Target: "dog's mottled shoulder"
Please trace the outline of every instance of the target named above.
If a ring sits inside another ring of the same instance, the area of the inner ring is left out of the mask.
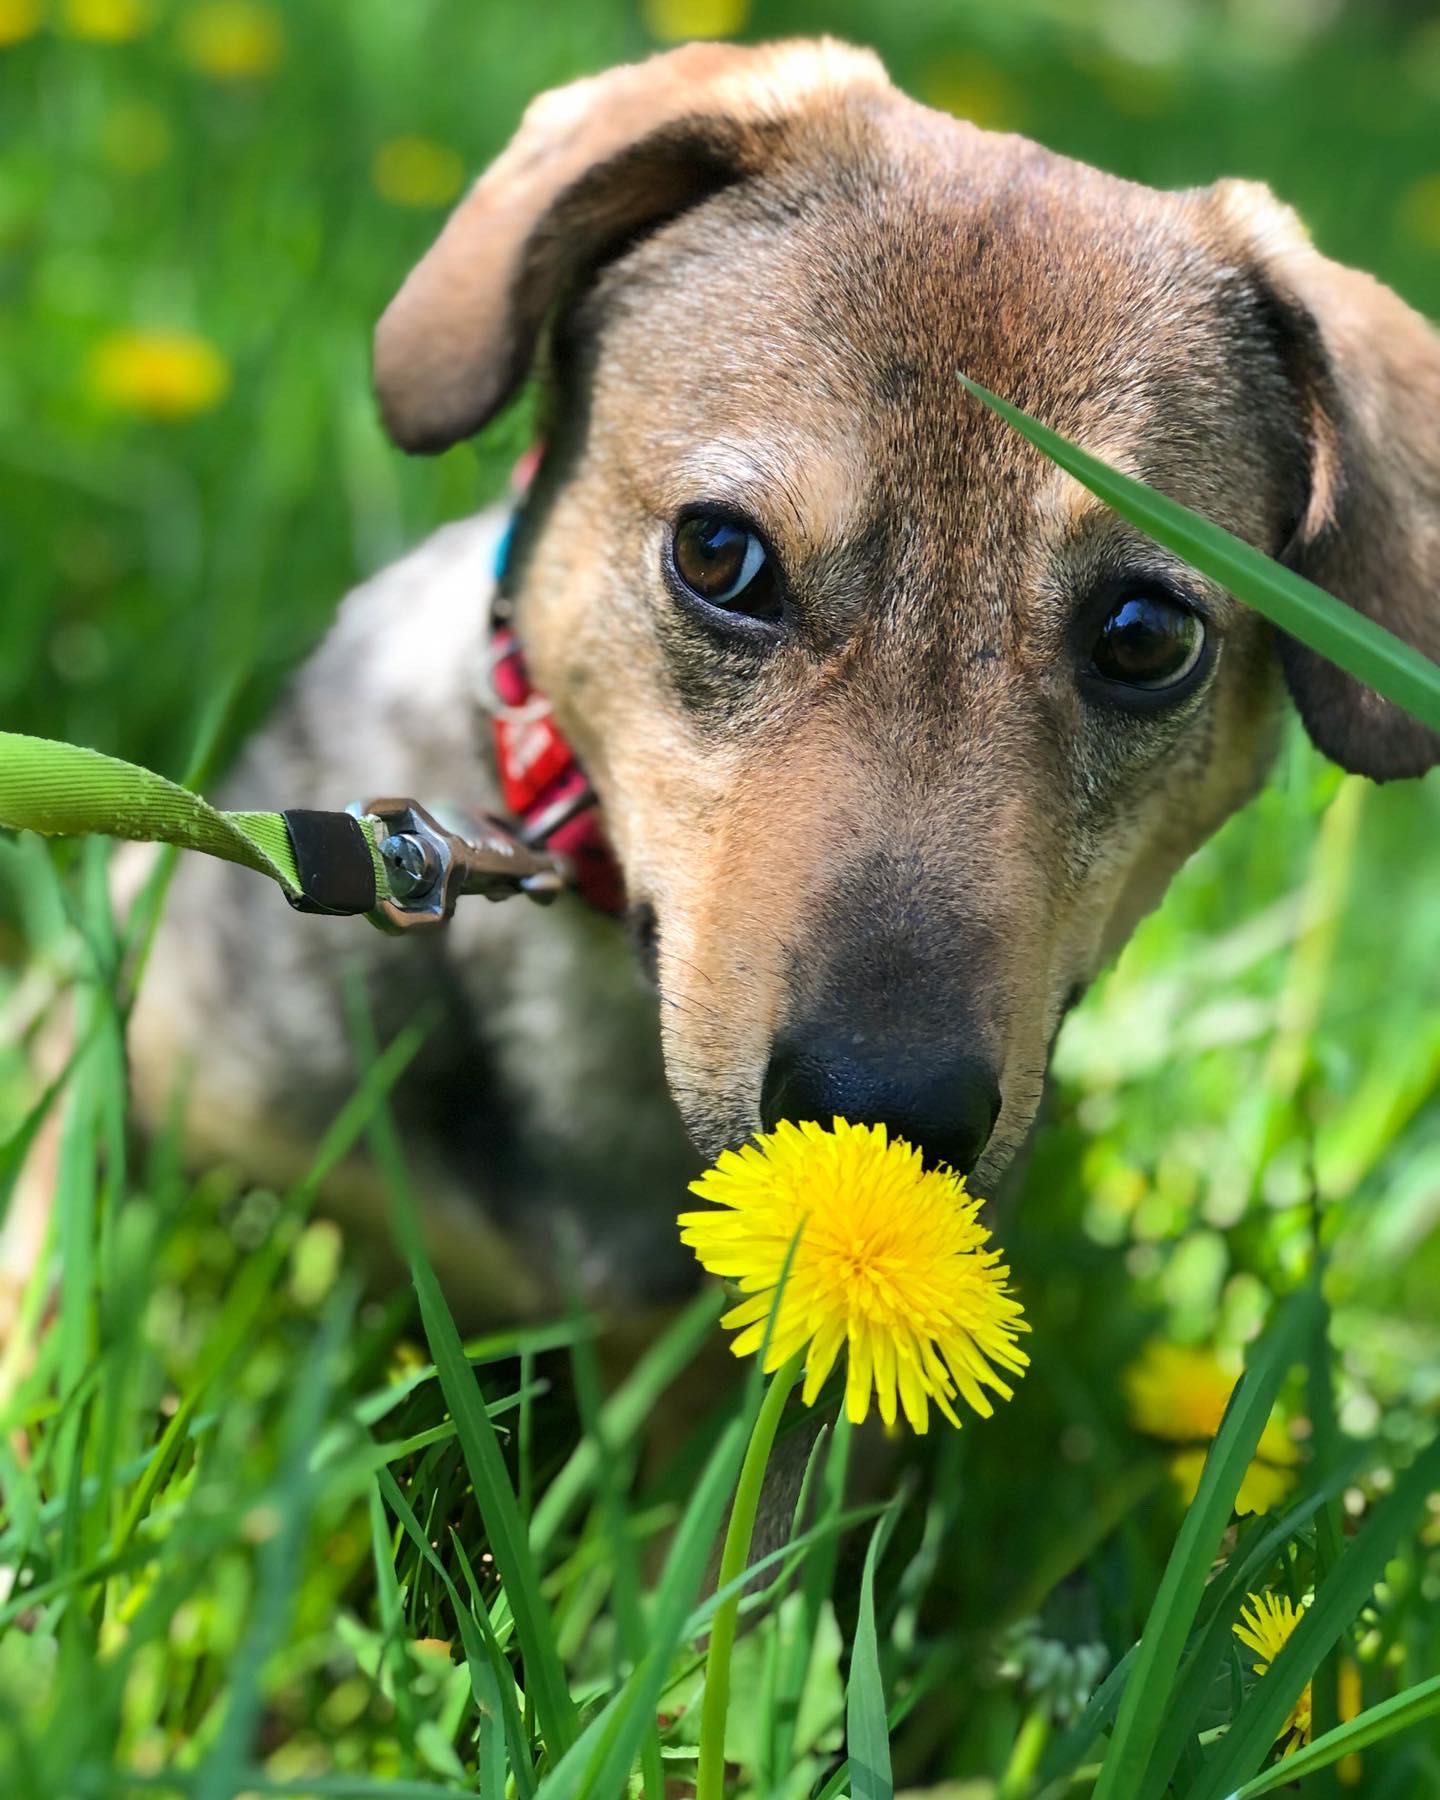
[[[387,791],[442,801],[457,784],[481,782],[476,694],[503,514],[497,511],[447,526],[347,596],[326,639],[288,685],[264,726],[248,742],[217,795],[225,807],[272,810],[298,806],[338,809]],[[132,1021],[130,1048],[142,1115],[161,1116],[181,1064],[193,1061],[209,1118],[304,1113],[300,1132],[341,1095],[352,1076],[339,972],[346,961],[375,967],[395,960],[395,946],[364,925],[295,918],[255,874],[201,857],[181,860]],[[146,852],[124,861],[116,879],[122,902],[143,877]]]

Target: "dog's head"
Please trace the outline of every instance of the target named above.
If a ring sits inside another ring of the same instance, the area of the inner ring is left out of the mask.
[[[926,110],[896,92],[873,57],[828,42],[751,49],[696,45],[543,97],[389,307],[377,334],[377,381],[388,428],[405,448],[435,451],[478,429],[512,395],[548,325],[546,461],[519,543],[518,626],[533,672],[594,778],[636,908],[656,937],[668,1077],[694,1139],[707,1152],[781,1116],[882,1120],[987,1185],[1027,1134],[1060,1016],[1186,858],[1261,780],[1287,685],[1315,741],[1348,768],[1381,777],[1418,773],[1440,758],[1439,741],[1123,525],[963,393],[959,369],[1285,561],[1433,654],[1440,648],[1440,338],[1386,289],[1317,255],[1291,212],[1245,183],[1163,195]]]

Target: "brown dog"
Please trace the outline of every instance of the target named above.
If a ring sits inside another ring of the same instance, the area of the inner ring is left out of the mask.
[[[1306,574],[1426,650],[1440,653],[1440,338],[1390,291],[1319,256],[1291,212],[1249,183],[1161,194],[927,110],[898,93],[870,54],[819,41],[748,49],[696,45],[543,96],[400,291],[377,332],[377,382],[386,425],[403,449],[435,452],[480,429],[524,381],[544,340],[545,460],[521,524],[510,587],[529,668],[597,788],[660,999],[639,982],[615,925],[571,900],[549,912],[468,902],[446,934],[424,942],[286,914],[249,876],[198,863],[183,871],[133,1026],[141,1105],[157,1118],[185,1066],[194,1143],[274,1180],[291,1172],[353,1080],[339,980],[346,957],[364,967],[386,1030],[430,995],[447,1016],[401,1100],[445,1275],[465,1311],[492,1317],[556,1303],[570,1284],[609,1300],[662,1293],[683,1271],[671,1220],[693,1162],[783,1116],[882,1120],[991,1192],[1031,1127],[1060,1018],[1184,860],[1263,779],[1288,688],[1315,742],[1346,767],[1381,779],[1418,774],[1440,758],[1440,742],[1116,520],[962,392],[960,369]],[[339,805],[379,790],[494,808],[484,665],[498,514],[449,528],[356,594],[231,783],[227,803]],[[358,1165],[348,1203],[374,1203]]]

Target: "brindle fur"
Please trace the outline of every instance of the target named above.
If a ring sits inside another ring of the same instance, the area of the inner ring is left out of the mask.
[[[550,912],[466,903],[445,935],[423,942],[279,912],[250,876],[196,861],[182,871],[134,1021],[132,1048],[142,1111],[158,1118],[183,1067],[195,1146],[277,1179],[293,1168],[353,1080],[341,999],[344,964],[361,968],[387,1031],[428,998],[445,1019],[402,1103],[444,1273],[464,1311],[485,1318],[557,1304],[571,1282],[609,1302],[670,1292],[685,1276],[670,1223],[688,1169],[753,1130],[765,1061],[787,1020],[821,1017],[902,1065],[978,1048],[998,1071],[1004,1109],[971,1184],[991,1193],[1032,1125],[1062,1011],[1161,896],[1173,872],[1264,778],[1287,680],[1314,737],[1348,767],[1381,777],[1422,772],[1438,741],[1270,628],[1110,515],[960,389],[959,369],[1326,585],[1433,653],[1440,651],[1440,339],[1386,289],[1317,255],[1289,210],[1247,183],[1161,194],[922,108],[894,90],[870,55],[824,43],[682,50],[543,98],[403,289],[376,338],[381,407],[400,444],[434,451],[480,428],[544,349],[547,458],[520,535],[513,594],[529,666],[594,779],[638,916],[657,932],[658,1012],[614,925],[567,901]],[[482,669],[497,517],[452,526],[357,593],[229,784],[227,803],[338,805],[377,790],[493,806]],[[1174,709],[1134,713],[1087,698],[1077,676],[1106,582],[1162,574],[1204,608],[1218,652],[1210,678]],[[765,650],[726,644],[677,607],[661,576],[663,541],[679,507],[721,501],[758,519],[784,568],[794,626]],[[359,1167],[350,1201],[367,1218],[377,1204]]]

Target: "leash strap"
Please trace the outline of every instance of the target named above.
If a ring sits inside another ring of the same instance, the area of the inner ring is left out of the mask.
[[[225,812],[156,773],[87,748],[21,734],[0,732],[0,826],[54,836],[105,835],[137,841],[154,841],[203,852],[271,877],[299,911],[345,915],[371,912],[390,890],[380,850],[382,825],[376,817],[326,812]]]
[[[500,820],[475,814],[453,832],[409,797],[373,799],[342,812],[295,809],[284,812],[221,811],[188,790],[144,768],[84,747],[0,731],[0,827],[56,836],[103,835],[197,850],[271,877],[298,911],[335,916],[364,915],[386,931],[444,925],[461,895],[480,895],[495,902],[520,894],[545,905],[562,891],[573,874],[563,859],[525,843]]]

